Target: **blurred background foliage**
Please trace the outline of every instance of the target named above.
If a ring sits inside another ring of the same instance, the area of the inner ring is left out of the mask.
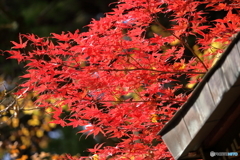
[[[28,33],[32,33],[45,37],[50,36],[50,33],[60,33],[63,31],[70,31],[72,32],[79,28],[82,31],[86,31],[89,29],[85,26],[90,22],[92,18],[98,19],[103,16],[105,12],[111,11],[111,7],[114,5],[109,6],[109,4],[113,2],[113,0],[52,0],[34,0],[36,1],[28,0],[21,1],[17,0],[0,0],[0,33],[1,37],[0,42],[0,50],[6,50],[10,49],[13,45],[9,41],[18,41],[18,37],[19,33],[25,34]],[[0,73],[4,73],[8,77],[12,78],[22,74],[22,68],[13,60],[6,60],[6,56],[2,57],[1,55],[0,60]]]
[[[18,85],[19,81],[18,76],[25,73],[23,66],[18,64],[16,60],[5,59],[10,55],[4,53],[4,55],[0,57],[0,100],[1,102],[5,99],[9,97],[18,101],[18,106],[14,106],[18,109],[25,108],[25,111],[12,110],[11,112],[0,112],[0,159],[6,160],[17,159],[23,160],[28,159],[59,159],[59,155],[66,153],[74,155],[78,154],[87,156],[89,153],[85,150],[94,146],[96,142],[92,137],[86,138],[76,133],[82,128],[74,129],[68,127],[62,128],[52,123],[48,123],[51,121],[51,115],[42,110],[37,109],[31,110],[33,108],[34,94],[30,93],[28,97],[24,99],[16,99],[12,93],[12,89]],[[63,31],[68,31],[73,32],[77,29],[84,31],[89,30],[85,26],[90,23],[92,18],[97,19],[103,16],[105,12],[111,11],[109,4],[115,0],[34,0],[36,1],[26,0],[21,1],[17,0],[0,0],[0,50],[10,50],[12,46],[11,41],[18,41],[18,37],[19,33],[25,34],[30,33],[45,37],[50,36],[50,33],[60,33]],[[7,106],[1,103],[0,108],[1,111],[3,111]],[[19,112],[18,116],[14,117],[15,112]]]

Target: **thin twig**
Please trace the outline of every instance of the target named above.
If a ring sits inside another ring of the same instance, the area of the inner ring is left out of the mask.
[[[110,101],[112,100],[106,101],[95,101],[101,103],[107,102],[118,103],[133,103],[148,102],[161,102],[159,101],[166,102],[173,102],[184,103],[185,101],[170,100],[159,99],[157,100],[153,100],[143,101],[145,100],[141,101]]]
[[[102,71],[132,71],[143,70],[157,72],[165,74],[171,73],[172,74],[180,73],[185,74],[204,74],[207,72],[190,72],[192,71],[186,72],[181,72],[167,71],[162,71],[151,69],[141,68],[137,68],[135,69],[99,69]]]
[[[180,72],[174,71],[162,71],[153,69],[141,68],[136,68],[134,69],[99,69],[99,71],[131,71],[144,70],[149,71],[156,72],[164,74],[170,74],[168,73],[173,74],[178,74],[176,73],[180,74],[178,73],[187,74],[206,74],[206,72],[194,72],[190,71],[186,72],[185,70],[185,72],[181,71],[182,72],[178,71]],[[60,64],[62,65],[70,68],[76,68],[74,69],[78,70],[77,67],[69,66],[64,64]]]
[[[172,31],[170,31],[159,22],[157,18],[155,18],[155,23],[162,28],[167,31],[172,35],[179,40],[182,45],[189,49],[194,56],[198,59],[205,69],[207,72],[208,70],[208,69],[204,63],[200,58],[199,56],[198,58],[198,55],[194,53],[193,49],[185,42],[179,37],[175,35]],[[155,13],[155,17],[158,17],[156,15]]]

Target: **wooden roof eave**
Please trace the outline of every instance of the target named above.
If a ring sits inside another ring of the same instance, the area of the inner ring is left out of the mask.
[[[224,114],[231,106],[240,95],[240,33],[237,34],[232,42],[224,52],[219,60],[212,69],[208,71],[201,82],[197,86],[188,100],[176,113],[172,119],[168,122],[158,134],[161,135],[163,140],[172,154],[175,159],[185,156],[191,151],[197,150],[201,144],[214,127],[220,120]]]

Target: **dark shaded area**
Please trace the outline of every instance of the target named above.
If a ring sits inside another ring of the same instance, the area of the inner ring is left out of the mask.
[[[68,31],[73,32],[77,29],[80,29],[82,31],[86,31],[89,29],[85,25],[89,24],[92,18],[97,19],[103,16],[105,12],[111,11],[111,9],[114,5],[109,6],[110,3],[114,2],[114,0],[51,0],[39,0],[35,1],[27,0],[22,1],[14,0],[9,1],[7,0],[0,0],[0,33],[1,37],[0,42],[0,50],[9,50],[12,46],[11,41],[18,41],[18,37],[19,33],[25,34],[28,33],[33,33],[39,36],[44,36],[46,37],[50,35],[50,33],[60,33],[63,31]],[[0,74],[4,74],[11,78],[11,79],[23,73],[22,67],[18,65],[15,60],[6,60],[7,55],[3,56],[0,56]]]

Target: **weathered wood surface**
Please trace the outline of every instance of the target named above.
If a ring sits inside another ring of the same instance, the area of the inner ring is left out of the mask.
[[[240,35],[239,33],[216,64],[205,76],[203,80],[196,88],[192,95],[189,99],[176,114],[166,125],[159,133],[175,159],[181,159],[188,156],[190,152],[198,150],[203,142],[210,133],[216,124],[221,120],[224,115],[232,105],[240,96]]]

